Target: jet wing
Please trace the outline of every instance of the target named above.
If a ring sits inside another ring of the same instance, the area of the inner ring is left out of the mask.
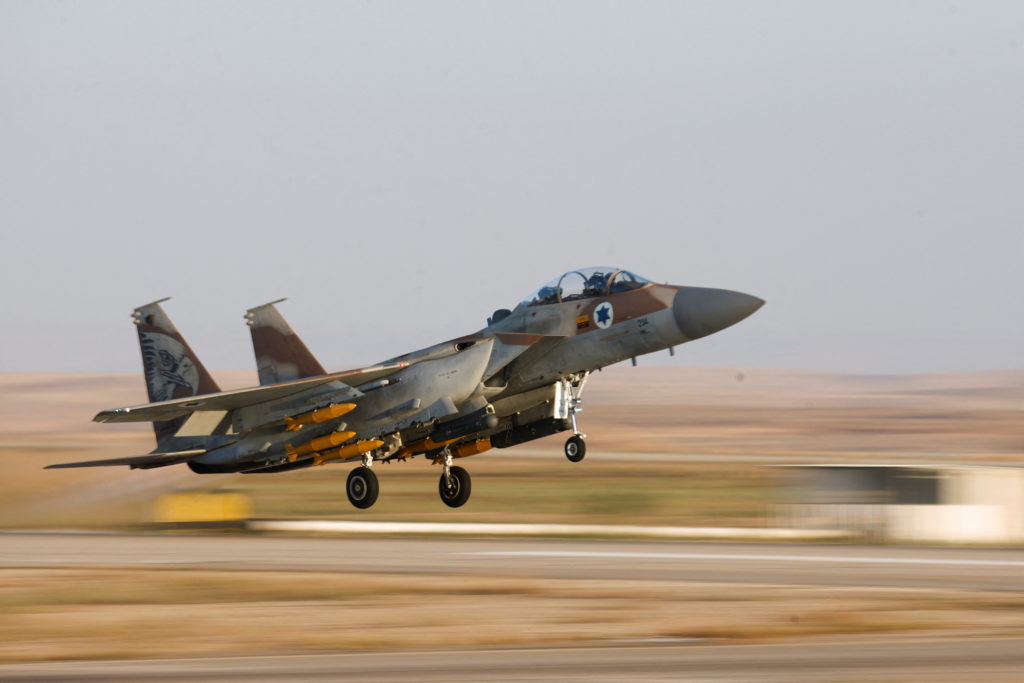
[[[394,363],[274,384],[182,398],[102,411],[92,419],[96,422],[141,422],[170,420],[193,411],[227,411],[282,398],[326,384],[336,382],[351,386],[358,386],[390,375],[408,366],[408,363]]]
[[[476,342],[492,339],[494,341],[491,354],[483,376],[484,381],[489,380],[497,374],[507,369],[521,357],[528,354],[527,358],[537,359],[540,353],[545,353],[559,341],[566,338],[561,335],[549,335],[529,333],[498,332],[490,336],[484,336],[480,333],[459,338],[449,343],[457,344],[470,341]]]
[[[149,469],[183,463],[207,452],[206,449],[189,450],[127,457],[55,464],[47,466],[43,469],[79,468],[86,467],[116,466],[120,465],[129,466],[133,469]]]
[[[517,346],[522,349],[505,363],[502,369],[506,378],[511,378],[518,374],[521,369],[538,361],[552,351],[566,337],[562,335],[549,335],[514,333],[499,333],[495,336],[504,344]]]

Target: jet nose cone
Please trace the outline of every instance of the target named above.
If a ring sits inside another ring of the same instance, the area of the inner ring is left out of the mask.
[[[743,293],[729,290],[692,287],[681,287],[675,296],[673,304],[673,313],[679,329],[690,339],[696,339],[712,334],[728,327],[748,317],[765,304],[763,299]]]

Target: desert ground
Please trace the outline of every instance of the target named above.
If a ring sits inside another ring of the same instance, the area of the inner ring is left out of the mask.
[[[792,568],[752,563],[742,576],[684,565],[666,575],[638,576],[651,559],[624,560],[618,573],[574,576],[572,563],[545,559],[527,567],[501,561],[485,572],[469,560],[447,568],[424,566],[418,549],[368,567],[280,565],[282,557],[303,558],[314,539],[296,538],[297,548],[281,551],[268,537],[227,530],[223,539],[248,539],[250,562],[191,560],[185,545],[195,530],[153,531],[153,504],[162,494],[184,490],[243,492],[252,500],[253,515],[262,518],[584,523],[753,527],[771,524],[771,510],[780,494],[779,464],[890,462],[1024,465],[1024,371],[910,376],[864,376],[749,368],[621,367],[594,375],[587,388],[582,422],[590,450],[583,463],[568,463],[561,453],[562,435],[465,461],[474,476],[474,495],[467,507],[450,511],[436,499],[437,468],[422,460],[380,467],[381,499],[370,511],[356,511],[345,502],[342,486],[348,465],[336,465],[282,474],[197,476],[181,466],[148,471],[107,468],[43,471],[49,463],[146,453],[153,447],[149,426],[93,424],[97,410],[146,401],[140,375],[0,374],[0,451],[6,473],[0,482],[0,581],[4,620],[0,659],[13,662],[387,650],[415,648],[600,644],[666,638],[725,644],[793,644],[807,638],[950,637],[981,643],[1024,637],[1024,605],[1020,585],[980,581],[980,565],[949,566],[957,581],[901,585],[883,565],[866,574],[863,563],[881,549],[846,546],[855,558],[844,575],[821,574],[818,559]],[[216,375],[224,388],[252,385],[254,372],[221,372]],[[67,548],[98,548],[122,538],[127,556],[70,552]],[[171,557],[165,561],[143,549],[153,533]],[[18,559],[19,538],[38,540],[38,552]],[[1019,577],[1019,549],[1001,569]],[[54,529],[82,529],[110,536],[53,533]],[[997,668],[989,680],[1014,680]],[[606,541],[613,557],[625,542]],[[46,668],[38,676],[62,676]]]
[[[227,535],[0,533],[0,600],[6,614],[0,628],[0,679],[8,675],[1,662],[73,659],[257,655],[435,648],[620,646],[625,643],[782,644],[818,637],[972,639],[977,643],[1024,638],[1024,554],[1023,550],[601,540],[525,539],[366,538]],[[1014,666],[1024,666],[1024,649],[1010,652]],[[680,651],[677,666],[689,658]]]
[[[869,456],[905,453],[925,457],[985,458],[994,460],[1019,458],[1024,450],[1024,434],[1018,418],[1024,406],[1024,370],[911,375],[847,374],[762,368],[657,366],[631,367],[621,364],[592,375],[584,394],[587,413],[583,417],[593,448],[605,451],[782,455],[796,454]],[[90,419],[102,408],[143,403],[146,398],[141,374],[0,373],[0,443],[6,450],[22,445],[109,449],[136,439],[146,449],[146,426],[93,424]],[[224,389],[256,385],[255,372],[225,371],[213,373]]]
[[[578,468],[561,458],[562,434],[506,450],[494,450],[466,461],[476,481],[473,503],[454,517],[481,521],[578,521],[659,524],[754,524],[771,500],[775,474],[759,465],[863,462],[1024,464],[1024,371],[922,375],[855,375],[756,368],[617,366],[593,375],[587,387],[581,424],[588,437],[589,456]],[[147,453],[154,446],[148,425],[107,425],[90,422],[100,409],[146,402],[141,374],[81,375],[35,373],[0,373],[0,456],[6,461],[0,496],[4,527],[57,526],[145,521],[149,502],[162,492],[191,488],[243,490],[253,495],[257,517],[283,515],[403,519],[452,518],[452,511],[436,506],[435,472],[421,460],[381,468],[382,499],[371,511],[357,513],[344,503],[340,487],[349,466],[335,465],[272,476],[196,476],[181,466],[149,471],[129,471],[125,468],[43,471],[44,464]],[[230,388],[255,384],[254,372],[216,372],[221,387]],[[679,456],[653,460],[655,453]]]

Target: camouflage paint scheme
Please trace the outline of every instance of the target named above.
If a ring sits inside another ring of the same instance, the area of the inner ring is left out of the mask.
[[[626,359],[672,347],[717,332],[751,315],[765,302],[754,296],[727,290],[655,284],[624,270],[602,267],[571,271],[545,285],[512,310],[497,310],[482,330],[365,368],[328,374],[276,309],[277,301],[247,310],[260,383],[257,387],[222,392],[160,306],[164,299],[134,310],[150,404],[101,411],[94,419],[99,422],[153,421],[158,447],[147,456],[50,465],[56,467],[122,465],[142,469],[185,463],[197,473],[230,472],[259,473],[283,471],[338,461],[356,461],[361,464],[349,474],[348,498],[356,507],[367,508],[377,499],[378,481],[371,469],[373,462],[424,455],[444,465],[438,488],[443,501],[454,508],[465,503],[470,493],[469,474],[452,460],[572,429],[565,453],[573,462],[584,458],[585,444],[576,422],[581,393],[590,372]]]

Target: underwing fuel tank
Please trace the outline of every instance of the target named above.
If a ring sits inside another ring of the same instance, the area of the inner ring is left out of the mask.
[[[493,429],[498,426],[498,418],[493,413],[493,408],[485,408],[460,418],[442,424],[429,436],[435,443],[459,438],[466,435]]]
[[[564,431],[571,428],[571,423],[567,420],[552,418],[546,418],[491,435],[490,440],[492,446],[498,448],[506,448]]]

